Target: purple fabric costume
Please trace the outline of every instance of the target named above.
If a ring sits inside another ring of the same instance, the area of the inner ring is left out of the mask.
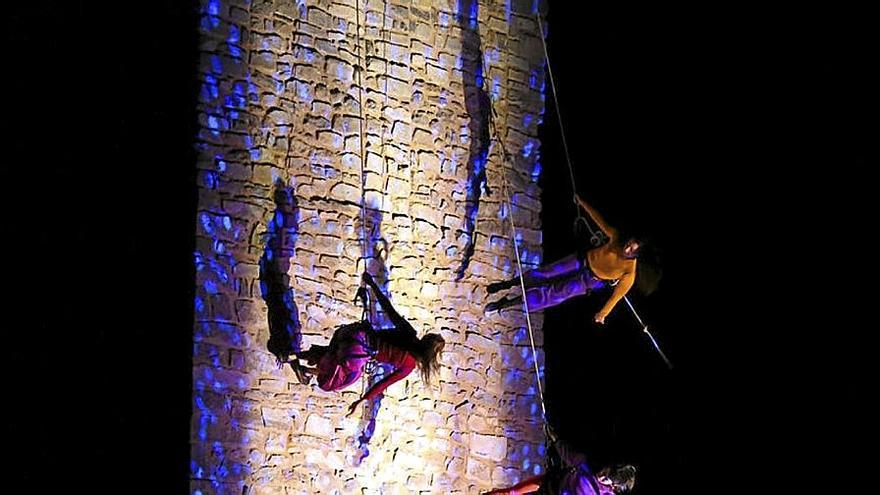
[[[525,273],[523,277],[526,288],[526,298],[530,311],[536,311],[557,305],[571,298],[583,295],[606,286],[607,281],[599,278],[591,271],[584,257],[577,254],[573,254],[548,265],[537,268]]]

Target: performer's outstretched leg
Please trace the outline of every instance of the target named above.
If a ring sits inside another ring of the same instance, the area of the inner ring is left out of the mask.
[[[526,290],[526,295],[529,312],[537,311],[555,306],[571,298],[586,294],[604,286],[605,282],[595,277],[587,270],[583,270],[570,276],[547,281],[542,285],[537,285]],[[522,296],[516,296],[509,298],[504,298],[489,303],[486,307],[486,312],[522,304]]]
[[[550,279],[559,277],[577,272],[583,268],[583,260],[576,253],[568,256],[544,266],[538,267],[523,274],[523,280],[527,288],[536,286]],[[518,284],[519,280],[518,275],[508,280],[492,283],[487,286],[487,293],[493,293],[510,288]]]
[[[371,288],[376,299],[391,323],[399,330],[409,330],[415,332],[410,323],[397,312],[388,298],[380,289],[369,273],[364,272],[363,279]]]

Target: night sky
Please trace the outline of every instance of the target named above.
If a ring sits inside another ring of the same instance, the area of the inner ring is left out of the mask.
[[[609,292],[569,302],[545,312],[546,371],[548,416],[561,435],[586,452],[594,468],[617,462],[633,463],[639,470],[636,493],[670,493],[681,490],[687,470],[695,468],[699,437],[713,434],[704,421],[711,397],[699,391],[700,360],[713,350],[700,346],[711,317],[691,291],[691,277],[702,277],[693,243],[703,227],[697,219],[703,192],[690,175],[701,174],[693,155],[705,136],[700,126],[702,111],[693,104],[704,93],[697,75],[701,54],[675,34],[675,26],[639,15],[575,6],[572,2],[556,2],[548,15],[550,56],[579,194],[601,212],[612,226],[627,227],[648,236],[661,251],[663,274],[659,290],[647,298],[631,291],[630,299],[675,367],[669,371],[622,300],[601,327],[591,321]],[[573,251],[586,240],[573,234],[572,192],[549,82],[542,141],[545,260],[557,259]]]
[[[609,462],[631,462],[641,468],[636,493],[772,493],[771,486],[805,484],[813,490],[867,486],[853,445],[864,441],[869,359],[863,324],[856,324],[860,298],[850,271],[835,262],[849,235],[857,235],[877,220],[860,222],[875,183],[867,179],[869,142],[876,141],[876,100],[869,47],[878,45],[876,33],[863,24],[859,12],[807,9],[652,7],[585,2],[552,2],[548,17],[550,54],[579,193],[615,223],[648,233],[662,251],[663,278],[659,290],[648,298],[631,298],[676,368],[667,371],[626,309],[618,306],[603,329],[590,322],[602,298],[574,300],[545,313],[548,413],[552,422],[599,466]],[[545,239],[545,260],[556,259],[573,251],[571,190],[549,87],[542,139]],[[836,293],[851,299],[833,303]]]
[[[854,214],[870,204],[867,143],[876,137],[876,82],[871,78],[878,42],[864,12],[703,8],[664,9],[554,1],[548,18],[550,51],[579,192],[614,224],[648,232],[662,250],[663,281],[654,296],[631,298],[676,368],[667,370],[623,305],[599,328],[591,319],[604,296],[571,301],[545,312],[546,390],[549,420],[596,465],[627,461],[640,467],[636,493],[712,493],[738,486],[747,472],[749,493],[769,492],[753,485],[756,473],[784,473],[786,481],[799,478],[777,468],[791,458],[781,450],[793,446],[819,471],[850,464],[857,457],[849,446],[863,435],[853,420],[869,416],[860,406],[866,401],[868,353],[848,306],[793,295],[799,283],[833,295],[847,270],[809,267],[817,247],[863,231]],[[166,1],[147,4],[124,2],[20,2],[4,10],[5,73],[8,150],[3,162],[5,212],[9,218],[6,284],[14,317],[5,322],[5,405],[10,478],[38,492],[74,486],[89,493],[185,493],[188,481],[191,351],[195,191],[196,15],[186,2]],[[574,251],[572,193],[548,80],[541,153],[545,260],[557,259]],[[843,206],[846,216],[831,216],[829,206]],[[834,487],[862,477],[837,476]],[[833,432],[815,434],[826,423]],[[778,467],[758,468],[766,460]]]

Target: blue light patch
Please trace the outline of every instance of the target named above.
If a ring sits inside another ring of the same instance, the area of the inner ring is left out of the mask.
[[[240,40],[240,28],[236,25],[232,24],[229,28],[229,33],[227,37],[227,42],[231,44],[238,43]]]
[[[529,80],[529,87],[532,89],[537,89],[538,79],[538,74],[537,70],[533,69],[530,73]]]
[[[207,123],[212,132],[215,136],[219,136],[220,120],[215,116],[209,115],[207,119]]]
[[[246,105],[246,98],[241,95],[228,95],[225,99],[225,106],[233,108],[244,108]]]
[[[194,263],[196,266],[197,271],[200,271],[204,269],[204,264],[205,264],[203,255],[199,252],[195,252],[194,255]]]
[[[205,74],[205,81],[203,85],[203,91],[210,95],[211,99],[217,99],[219,96],[219,90],[217,84],[217,78],[210,74]],[[204,97],[207,99],[207,96]]]
[[[500,76],[493,76],[493,83],[491,92],[492,96],[492,99],[496,101],[500,98],[501,86]]]
[[[297,95],[302,99],[308,101],[312,100],[311,99],[310,87],[306,84],[297,82]]]
[[[200,221],[202,225],[204,231],[209,234],[213,234],[213,228],[212,223],[210,217],[207,213],[200,213]]]
[[[446,13],[441,11],[439,14],[438,18],[440,26],[445,28],[449,26],[450,18],[449,14]]]
[[[220,20],[218,17],[209,15],[202,15],[200,22],[200,26],[203,31],[210,31],[215,28],[219,26]]]
[[[209,0],[206,6],[206,12],[211,15],[215,16],[219,15],[220,8],[220,4],[219,0]]]
[[[195,309],[198,313],[202,313],[204,310],[204,302],[201,297],[197,296],[196,295],[194,302]]]
[[[496,48],[490,48],[487,52],[487,60],[492,63],[496,63],[500,62],[502,52]]]
[[[223,283],[227,283],[229,280],[228,274],[223,266],[219,264],[217,260],[213,259],[209,259],[208,262],[214,273]],[[215,238],[215,242],[217,241]]]
[[[479,11],[478,13],[479,5],[478,0],[470,0],[469,25],[470,30],[476,30],[478,26],[477,26]]]
[[[209,294],[214,295],[218,294],[219,292],[217,286],[215,282],[211,280],[207,280],[209,281],[205,281],[204,285],[205,289]]]

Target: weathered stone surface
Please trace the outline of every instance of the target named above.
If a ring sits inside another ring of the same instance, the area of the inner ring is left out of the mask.
[[[308,416],[305,425],[305,433],[311,435],[321,437],[329,437],[333,432],[333,423],[330,419],[313,414]]]

